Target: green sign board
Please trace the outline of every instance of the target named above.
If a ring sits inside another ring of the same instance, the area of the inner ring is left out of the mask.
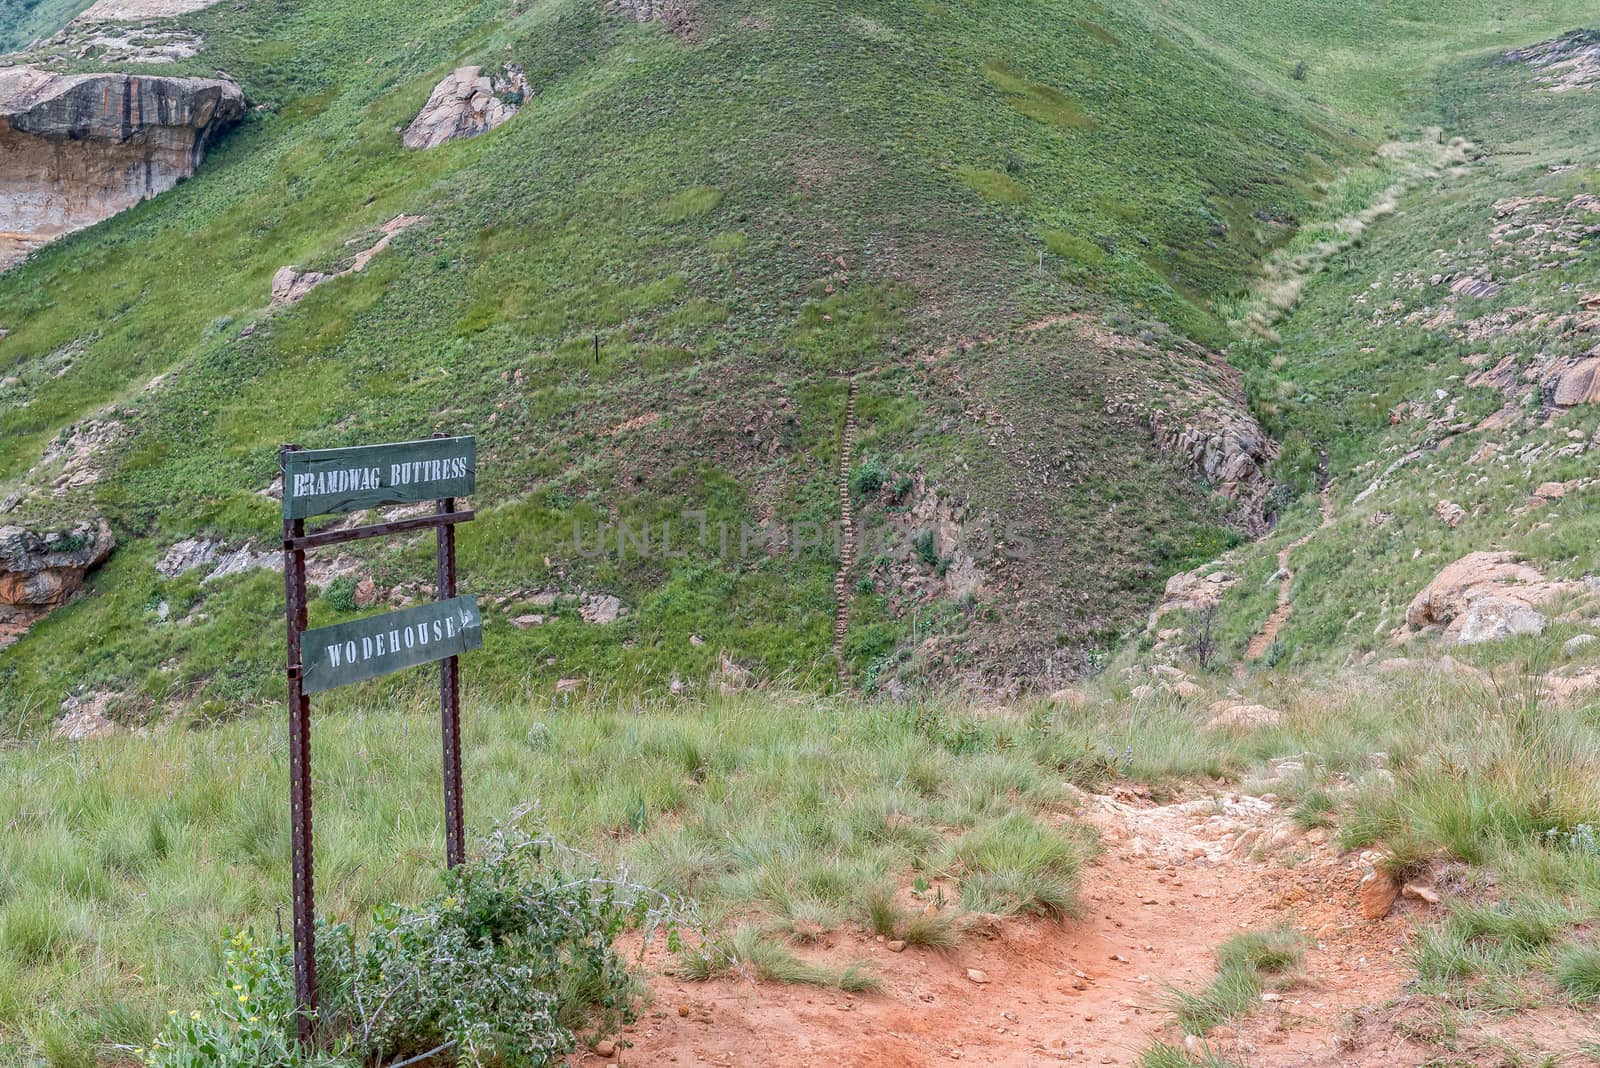
[[[475,437],[467,436],[348,448],[292,451],[284,455],[283,518],[294,519],[329,513],[347,513],[381,505],[418,502],[471,495],[475,487]]]
[[[399,611],[373,616],[306,631],[302,637],[302,692],[310,694],[370,679],[410,667],[443,659],[482,646],[482,622],[474,596],[462,596],[428,603]]]

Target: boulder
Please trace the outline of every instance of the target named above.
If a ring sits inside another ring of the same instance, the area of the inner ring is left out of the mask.
[[[491,79],[477,66],[465,66],[452,72],[437,84],[423,108],[403,133],[402,142],[409,149],[431,149],[453,140],[478,136],[500,126],[514,116],[528,92],[527,82],[520,71],[512,67],[504,76]]]
[[[1075,709],[1081,709],[1089,703],[1089,695],[1080,689],[1064,688],[1053,692],[1049,697],[1050,703],[1057,706]]]
[[[156,77],[102,73],[65,75],[21,65],[0,71],[0,270],[19,261],[32,250],[64,234],[89,226],[169,189],[197,171],[210,144],[246,115],[244,92],[232,81],[198,78]]]
[[[1516,636],[1542,633],[1546,625],[1546,616],[1520,601],[1486,595],[1473,601],[1454,625],[1456,641],[1461,645],[1500,640]]]
[[[1586,646],[1598,640],[1596,635],[1588,633],[1580,633],[1569,639],[1563,645],[1563,654],[1570,657],[1576,654]]]
[[[1454,529],[1466,518],[1466,510],[1459,505],[1448,500],[1440,500],[1435,507],[1436,517],[1448,528]]]
[[[116,545],[107,521],[100,519],[79,524],[68,530],[39,533],[16,526],[0,527],[0,645],[8,644],[44,615],[66,603],[82,587],[86,574],[105,561]]]
[[[325,273],[312,271],[300,273],[292,266],[283,266],[275,273],[271,282],[271,305],[280,305],[296,303],[303,299],[318,285],[334,276]]]
[[[1539,570],[1517,560],[1513,552],[1473,552],[1446,566],[1412,601],[1406,612],[1406,624],[1419,631],[1442,628],[1447,639],[1466,642],[1487,641],[1514,635],[1542,632],[1546,621],[1537,609],[1561,593],[1583,588],[1581,583],[1550,582]]]
[[[1544,395],[1550,397],[1553,404],[1558,407],[1570,407],[1600,401],[1600,356],[1588,355],[1559,366],[1545,384]]]
[[[365,609],[373,606],[379,601],[381,594],[374,580],[369,576],[363,576],[357,584],[353,592],[353,599],[355,606],[359,609]]]
[[[589,594],[584,597],[579,609],[581,618],[587,623],[604,625],[612,623],[627,612],[619,598],[612,595],[598,594]]]

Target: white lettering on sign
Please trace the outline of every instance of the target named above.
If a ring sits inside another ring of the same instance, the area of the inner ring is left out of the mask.
[[[381,470],[377,467],[357,467],[295,474],[293,492],[295,497],[342,494],[381,489]]]
[[[355,665],[426,645],[433,641],[454,640],[460,631],[471,625],[471,615],[464,611],[458,611],[455,615],[429,621],[419,622],[401,629],[393,629],[356,640],[328,644],[324,647],[329,665],[334,668]]]
[[[389,486],[397,486],[465,477],[467,473],[467,460],[463,457],[451,457],[438,460],[414,461],[391,465]]]

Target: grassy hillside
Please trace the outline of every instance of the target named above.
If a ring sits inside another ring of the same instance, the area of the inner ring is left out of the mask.
[[[1166,348],[1227,339],[1211,302],[1241,289],[1342,168],[1363,159],[1405,105],[1382,109],[1316,63],[1300,82],[1282,44],[1308,32],[1291,6],[1254,19],[1249,49],[1198,10],[1008,0],[972,10],[895,1],[859,11],[825,3],[697,4],[684,34],[578,1],[439,7],[398,0],[361,5],[265,1],[188,16],[209,51],[173,69],[239,78],[257,109],[181,189],[45,251],[1,281],[0,488],[26,497],[12,521],[39,524],[101,510],[123,543],[87,596],[1,655],[13,717],[47,714],[69,687],[110,690],[133,719],[182,703],[216,715],[276,694],[277,578],[160,579],[151,566],[175,540],[199,534],[270,547],[277,520],[268,489],[279,442],[321,446],[470,430],[481,439],[480,521],[462,534],[465,587],[520,612],[537,591],[616,593],[630,611],[612,626],[587,625],[560,602],[544,626],[519,631],[494,615],[474,673],[542,688],[558,677],[594,677],[630,687],[704,678],[727,656],[761,672],[827,677],[835,557],[830,546],[721,552],[717,529],[837,519],[836,458],[848,378],[859,387],[857,452],[891,487],[859,505],[894,541],[848,577],[858,594],[845,659],[858,681],[909,675],[1036,680],[1086,669],[1136,621],[1166,577],[1237,540],[1206,487],[1153,448],[1140,411],[1106,404],[1111,393],[1154,396],[1166,371],[1086,323]],[[444,71],[467,61],[525,68],[535,94],[516,120],[489,136],[415,155],[396,137]],[[1402,22],[1375,3],[1351,15],[1365,46],[1397,67],[1431,48],[1437,24],[1491,35],[1497,19],[1468,3]],[[949,581],[950,553],[917,547],[932,517],[1016,523],[1032,554],[1018,563],[1001,546],[975,550],[976,593]],[[426,215],[364,273],[330,282],[293,309],[265,311],[273,271],[340,266],[400,212]],[[714,536],[682,558],[586,557],[601,523],[673,522],[678,546],[703,516]],[[99,481],[55,494],[61,463],[40,456],[93,419],[118,424],[91,453]],[[362,562],[383,589],[427,572],[420,544]],[[1517,25],[1531,37],[1568,17],[1555,3]],[[314,605],[314,623],[350,609],[344,588]],[[1334,67],[1341,51],[1318,31],[1319,55]]]
[[[1275,328],[1278,338],[1252,340],[1232,347],[1269,426],[1287,445],[1278,476],[1302,496],[1276,536],[1234,558],[1245,579],[1223,606],[1231,660],[1266,613],[1277,550],[1317,526],[1318,450],[1326,450],[1334,520],[1293,553],[1294,607],[1275,656],[1285,662],[1393,655],[1391,639],[1412,599],[1445,565],[1473,551],[1512,549],[1554,578],[1577,579],[1595,571],[1596,501],[1584,480],[1593,474],[1592,441],[1600,421],[1592,406],[1555,407],[1552,369],[1593,349],[1596,338],[1582,303],[1600,288],[1592,256],[1600,225],[1589,195],[1600,183],[1594,90],[1550,93],[1529,63],[1506,61],[1498,51],[1452,67],[1435,88],[1447,131],[1473,141],[1472,163],[1415,188],[1355,246],[1314,277],[1299,308]],[[1588,628],[1589,620],[1556,604],[1548,633],[1457,651],[1488,664],[1543,649],[1547,659],[1565,639]],[[1452,293],[1452,282],[1479,278],[1504,287],[1486,296]],[[1570,481],[1572,491],[1555,502],[1534,496],[1541,484]],[[1460,506],[1464,516],[1451,526],[1440,517],[1441,502]]]
[[[0,8],[0,54],[26,47],[36,40],[49,36],[90,5],[93,0],[7,0]]]

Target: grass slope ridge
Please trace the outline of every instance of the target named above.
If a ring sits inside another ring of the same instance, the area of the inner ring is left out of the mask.
[[[104,510],[124,545],[86,597],[3,654],[8,713],[34,719],[71,686],[115,691],[133,718],[179,703],[219,713],[277,692],[275,578],[159,579],[151,566],[173,541],[203,533],[236,545],[271,541],[274,447],[284,439],[317,446],[422,436],[437,427],[480,436],[482,518],[461,536],[465,588],[517,604],[539,591],[616,593],[630,610],[616,625],[587,626],[569,609],[523,631],[492,617],[476,672],[541,685],[567,675],[642,687],[705,678],[725,656],[768,674],[818,672],[829,651],[834,550],[799,536],[764,551],[724,553],[714,532],[835,521],[834,463],[847,374],[861,375],[859,451],[894,477],[862,523],[896,534],[861,581],[845,651],[853,677],[882,686],[897,673],[1046,678],[1085,669],[1136,621],[1168,573],[1215,554],[1231,537],[1206,488],[1154,450],[1141,419],[1105,403],[1107,381],[1155,392],[1140,356],[1064,327],[1018,331],[1075,309],[1153,341],[1224,338],[1211,301],[1244,288],[1261,256],[1288,235],[1338,169],[1368,151],[1377,120],[1344,124],[1336,101],[1313,102],[1280,66],[1246,59],[1183,22],[1194,13],[1008,0],[971,10],[894,1],[861,13],[808,4],[701,4],[681,34],[573,0],[515,7],[263,2],[185,16],[209,48],[175,72],[228,71],[259,109],[182,189],[48,249],[1,279],[0,487],[22,490],[21,522]],[[466,61],[522,66],[536,92],[516,120],[491,135],[424,154],[403,152],[396,136],[446,70]],[[338,267],[399,212],[427,216],[362,273],[327,283],[294,309],[263,311],[273,271]],[[1040,569],[990,546],[972,561],[987,581],[971,591],[929,515],[960,524],[1020,515]],[[602,526],[674,521],[676,557],[580,553]],[[57,495],[47,445],[79,443],[90,420],[99,480]],[[1399,57],[1422,51],[1433,19],[1402,32],[1375,18],[1373,46]],[[364,563],[385,588],[427,566],[416,545]],[[1291,38],[1293,13],[1276,7],[1259,21]],[[322,599],[312,622],[338,617],[340,599]],[[689,536],[685,515],[713,531],[705,545]],[[997,448],[996,419],[1025,447]],[[1436,16],[1479,18],[1468,4]]]

